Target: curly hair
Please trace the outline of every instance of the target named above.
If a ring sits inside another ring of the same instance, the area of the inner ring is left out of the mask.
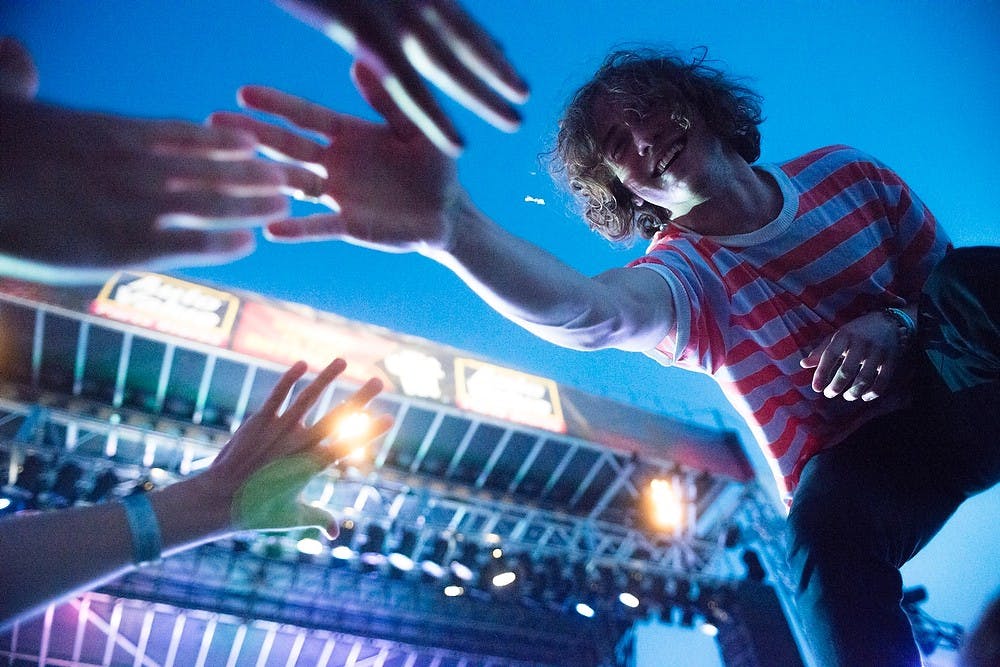
[[[690,62],[678,56],[649,50],[616,51],[610,54],[592,78],[573,95],[561,118],[555,146],[550,153],[550,168],[556,180],[563,180],[581,207],[590,228],[614,243],[631,243],[638,236],[651,237],[651,231],[669,222],[669,214],[663,209],[648,203],[637,205],[633,196],[616,176],[601,151],[594,112],[598,102],[644,114],[654,108],[670,108],[672,118],[684,120],[695,111],[716,135],[749,163],[756,161],[760,153],[760,134],[758,126],[763,120],[760,95],[729,77],[719,69],[706,64],[707,50],[701,48]]]

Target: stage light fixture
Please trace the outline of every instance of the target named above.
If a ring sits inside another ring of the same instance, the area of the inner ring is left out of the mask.
[[[466,592],[463,586],[455,584],[450,584],[443,589],[444,594],[448,597],[457,597],[462,595]]]
[[[632,593],[627,591],[622,593],[617,597],[621,603],[627,607],[634,609],[639,607],[640,601],[638,597]]]
[[[316,528],[313,528],[302,531],[296,544],[297,551],[302,555],[314,557],[322,553],[326,547],[323,537],[320,530]]]
[[[338,536],[331,543],[332,548],[331,554],[334,558],[343,561],[351,560],[356,554],[353,548],[353,540],[356,529],[356,525],[354,519],[346,519],[340,523]]]
[[[403,533],[398,545],[388,556],[389,563],[397,570],[401,572],[408,572],[414,569],[415,565],[412,556],[416,546],[418,535],[415,531],[406,528]]]
[[[699,625],[699,631],[703,634],[709,637],[715,637],[718,635],[719,631],[718,627],[714,624],[708,621],[705,621]]]
[[[673,531],[681,527],[683,523],[684,509],[683,497],[678,486],[676,478],[658,478],[652,480],[647,489],[647,501],[650,522],[655,529],[665,531]]]
[[[451,548],[451,540],[443,535],[439,535],[435,539],[430,555],[421,562],[421,567],[425,580],[431,581],[440,579],[444,576],[446,572],[444,564]]]
[[[460,579],[466,582],[472,581],[475,576],[475,569],[477,565],[479,550],[479,546],[473,542],[465,541],[462,547],[462,552],[460,558],[453,560],[450,564],[451,571]]]
[[[594,609],[591,605],[584,602],[578,602],[574,607],[576,612],[582,616],[589,618],[593,618],[596,613]]]
[[[377,523],[373,523],[368,525],[365,535],[366,539],[360,550],[360,557],[367,570],[370,571],[385,562],[386,558],[382,551],[384,547],[386,536],[386,529]]]

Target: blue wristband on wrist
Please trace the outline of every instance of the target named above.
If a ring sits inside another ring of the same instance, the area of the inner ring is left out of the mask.
[[[145,493],[135,493],[125,497],[121,501],[129,527],[133,545],[133,560],[135,564],[142,565],[159,559],[162,551],[162,543],[158,520],[151,503]]]
[[[901,344],[905,346],[916,332],[916,324],[906,311],[898,308],[890,307],[885,309],[885,312],[896,322],[899,328],[899,339]]]

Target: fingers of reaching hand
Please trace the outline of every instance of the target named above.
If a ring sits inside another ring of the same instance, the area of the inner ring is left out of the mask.
[[[171,157],[147,159],[142,171],[146,187],[151,190],[150,195],[155,191],[178,192],[204,190],[228,194],[238,197],[264,197],[281,194],[287,179],[282,166],[258,159],[234,161],[221,161],[197,157]]]
[[[255,226],[288,214],[288,200],[282,195],[259,197],[230,196],[209,191],[189,191],[183,192],[166,193],[154,199],[157,210],[163,212],[158,216],[157,223],[160,229],[182,228],[203,229],[213,229]]]
[[[423,132],[411,114],[405,112],[385,87],[384,75],[380,75],[370,63],[360,60],[354,63],[351,68],[351,76],[358,90],[369,105],[384,118],[395,134],[403,140],[407,140]],[[440,119],[435,117],[433,122],[443,121],[448,124],[448,128],[439,128],[446,143],[445,147],[434,141],[439,149],[448,154],[461,149],[461,140],[443,113],[435,106],[434,111],[440,115]],[[428,103],[435,104],[432,99]],[[417,78],[417,84],[422,86]]]
[[[253,156],[256,144],[254,136],[247,132],[225,127],[210,127],[183,121],[155,121],[141,123],[139,131],[135,132],[136,137],[151,153],[163,155],[198,155],[218,160],[242,160]]]
[[[270,223],[264,228],[265,238],[272,241],[289,243],[325,240],[343,238],[345,233],[343,217],[327,214],[318,214],[308,216],[286,219]]]
[[[238,92],[238,100],[241,106],[283,118],[300,128],[317,133],[331,139],[336,135],[338,126],[341,121],[341,115],[320,105],[267,86],[244,86]]]
[[[262,405],[258,412],[269,415],[277,415],[279,409],[284,402],[295,383],[306,373],[308,366],[306,362],[299,360],[287,370],[281,376]]]
[[[429,24],[418,24],[413,34],[404,39],[403,47],[411,63],[429,80],[448,95],[492,125],[507,132],[515,131],[521,123],[520,114],[498,94],[494,90],[495,77],[480,55],[446,23],[431,5],[422,11]],[[504,90],[509,92],[509,87],[503,86]]]
[[[447,31],[453,51],[469,70],[510,101],[516,103],[522,103],[527,100],[529,93],[528,87],[515,70],[492,37],[487,33],[453,0],[439,0],[429,5],[431,11],[436,14],[436,21]]]
[[[213,127],[224,127],[248,132],[255,137],[258,144],[274,159],[287,162],[309,163],[322,166],[325,147],[317,142],[277,126],[239,113],[225,112],[216,112],[209,117],[209,121]]]
[[[345,424],[354,416],[364,412],[365,406],[382,391],[382,382],[376,378],[371,378],[350,397],[317,421],[310,429],[312,437],[321,440],[330,440],[325,454],[331,462],[348,453],[351,446],[370,441],[382,434],[391,423],[391,419],[386,416],[367,422],[362,429],[344,431]]]
[[[343,371],[347,365],[344,360],[338,358],[326,366],[296,397],[282,415],[282,420],[290,425],[299,423],[304,417],[326,389]]]
[[[355,76],[355,84],[366,100],[382,115],[401,138],[408,139],[412,134],[411,128],[415,128],[443,153],[453,158],[459,156],[464,146],[464,142],[449,118],[442,110],[424,84],[420,76],[408,60],[404,60],[394,68],[373,55],[360,53],[356,64],[375,75],[378,86],[365,86]],[[403,46],[411,53],[419,53],[415,38],[410,35],[403,38]],[[372,92],[384,91],[384,101],[377,105],[372,100]]]
[[[882,376],[879,366],[872,361],[866,361],[862,365],[851,382],[849,387],[843,391],[843,396],[845,400],[851,401],[868,396],[871,392],[867,390],[874,387],[878,381]],[[864,400],[871,400],[869,397]]]
[[[158,230],[144,239],[143,251],[147,257],[132,257],[148,270],[154,270],[192,264],[204,265],[210,263],[222,263],[238,259],[251,253],[255,247],[254,233],[245,229],[217,230],[177,229]]]

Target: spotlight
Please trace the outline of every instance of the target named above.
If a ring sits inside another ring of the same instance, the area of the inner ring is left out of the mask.
[[[594,608],[590,605],[584,602],[578,602],[575,606],[575,611],[582,616],[589,618],[594,617],[595,613]]]
[[[508,587],[518,579],[516,568],[513,563],[509,563],[503,556],[502,550],[495,547],[492,551],[492,557],[483,568],[480,577],[480,586],[485,588],[487,581],[496,589]]]
[[[462,595],[466,592],[463,586],[456,584],[450,584],[443,589],[444,594],[448,597],[457,597]]]
[[[715,637],[718,635],[719,631],[718,627],[714,624],[710,622],[706,621],[699,625],[699,631],[709,637]]]
[[[451,541],[443,535],[440,535],[435,539],[430,556],[421,562],[421,569],[425,579],[432,580],[439,580],[444,576],[446,571],[444,566],[448,553],[451,548]]]
[[[632,593],[627,591],[621,593],[618,598],[621,603],[627,607],[634,609],[639,607],[640,602],[639,598]]]
[[[332,548],[331,555],[336,559],[342,561],[346,561],[351,559],[357,554],[352,547],[353,539],[356,529],[356,525],[353,519],[345,519],[339,526],[340,530],[339,534],[331,543]]]
[[[451,562],[450,567],[453,573],[460,579],[468,583],[473,580],[479,552],[479,546],[472,542],[466,541],[463,545],[461,557]]]
[[[412,555],[416,547],[418,536],[415,531],[407,529],[403,531],[403,534],[398,545],[388,556],[388,560],[395,570],[402,572],[408,572],[414,569],[414,562],[412,559]]]
[[[655,479],[650,482],[647,493],[648,502],[650,513],[650,521],[654,528],[661,530],[675,530],[683,524],[684,505],[681,494],[675,479]]]
[[[360,557],[366,571],[372,571],[379,565],[385,562],[386,558],[382,552],[386,537],[386,529],[382,526],[376,523],[372,523],[367,527],[366,534],[366,539],[360,551]]]
[[[313,557],[317,556],[325,551],[325,544],[320,530],[315,528],[302,531],[296,545],[298,552],[304,556]]]

